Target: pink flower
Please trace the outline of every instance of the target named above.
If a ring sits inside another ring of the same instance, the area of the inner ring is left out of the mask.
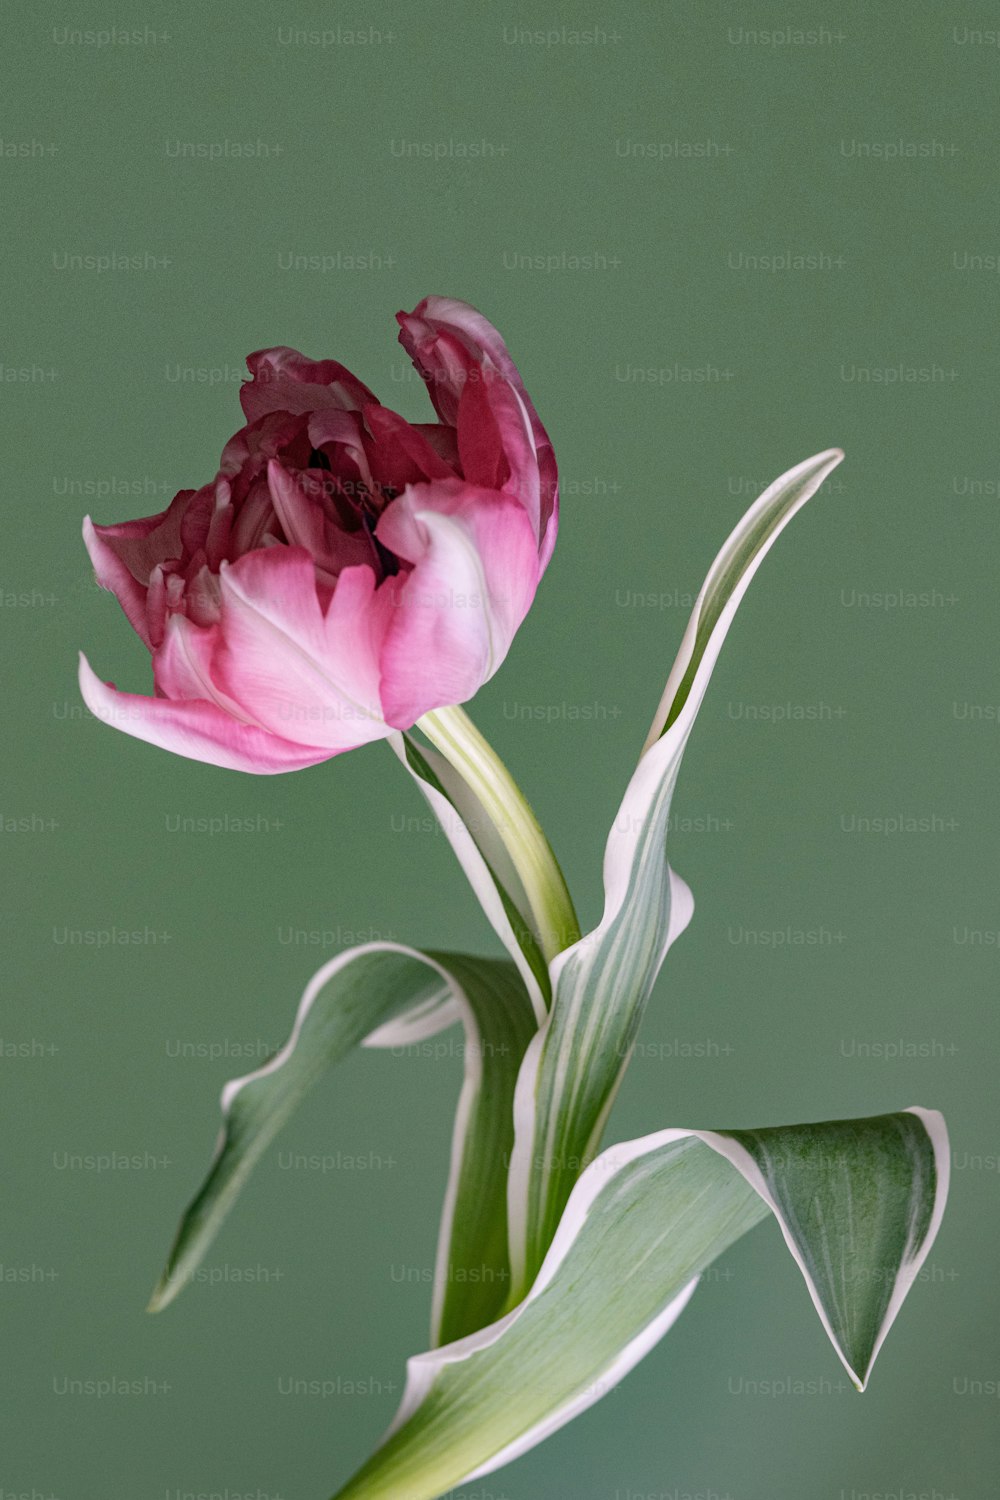
[[[354,375],[334,360],[313,361],[286,347],[249,356],[250,379],[240,390],[246,425],[225,445],[217,478],[200,489],[180,491],[162,514],[109,527],[84,522],[84,536],[99,582],[115,593],[131,624],[152,652],[155,697],[123,693],[99,679],[81,657],[80,686],[91,711],[136,737],[212,764],[264,774],[305,767],[414,723],[424,712],[470,699],[501,664],[529,607],[553,547],[557,528],[557,472],[551,445],[500,335],[485,318],[463,302],[432,296],[399,318],[401,341],[427,384],[439,422],[413,425],[384,405]]]

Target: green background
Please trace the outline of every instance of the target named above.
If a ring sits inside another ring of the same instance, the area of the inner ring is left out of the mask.
[[[933,1104],[948,1114],[956,1167],[945,1227],[861,1398],[849,1389],[772,1222],[730,1251],[669,1337],[616,1392],[517,1464],[459,1491],[469,1499],[858,1500],[874,1494],[984,1500],[995,1493],[997,1354],[998,1132],[995,1113],[998,986],[997,353],[997,78],[996,13],[986,4],[514,6],[223,3],[125,7],[47,2],[4,9],[2,415],[7,519],[0,572],[8,754],[3,799],[3,1426],[0,1493],[75,1500],[176,1500],[190,1494],[321,1500],[365,1457],[396,1408],[404,1357],[421,1348],[460,1056],[362,1054],[329,1079],[280,1139],[209,1257],[216,1274],[155,1320],[142,1311],[178,1216],[209,1157],[221,1084],[284,1039],[300,989],[322,960],[369,936],[492,951],[492,937],[414,789],[382,745],[295,775],[257,780],[184,761],[111,732],[79,708],[75,651],[123,686],[146,689],[149,666],[113,600],[96,591],[78,532],[86,511],[107,522],[160,510],[176,489],[207,480],[239,416],[238,373],[247,351],[278,342],[344,361],[405,415],[426,419],[420,382],[405,379],[392,314],[434,291],[473,301],[503,330],[553,438],[565,482],[560,542],[532,615],[472,712],[526,787],[564,863],[586,920],[600,910],[600,853],[706,565],[761,484],[834,442],[849,459],[763,565],[728,641],[682,771],[671,860],[693,887],[698,911],[663,972],[611,1129],[620,1138],[671,1125],[749,1126]],[[285,1154],[341,1151],[368,1164],[296,1171]],[[138,1396],[74,1396],[67,1381],[137,1381]],[[71,256],[139,255],[141,271],[74,269]],[[253,828],[219,835],[178,831],[178,820],[227,816]],[[180,157],[177,144],[250,143],[252,156]],[[135,27],[139,42],[74,40],[63,28]],[[138,930],[144,941],[96,948],[71,934]],[[335,1396],[284,1395],[290,1381],[340,1382]],[[282,270],[293,255],[339,258],[340,270]],[[810,1393],[760,1397],[746,1383],[783,1380]],[[105,1172],[84,1163],[107,1152],[139,1159]],[[895,819],[911,831],[865,833],[863,819]],[[785,270],[746,262],[785,254]]]

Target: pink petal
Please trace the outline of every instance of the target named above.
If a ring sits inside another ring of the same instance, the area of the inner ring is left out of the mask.
[[[188,508],[202,495],[203,491],[181,490],[174,498],[166,510],[154,516],[111,526],[94,526],[94,532],[129,570],[136,581],[145,586],[153,569],[160,564],[179,558],[183,550],[181,531]]]
[[[243,499],[253,481],[265,468],[267,461],[298,445],[304,449],[303,458],[308,458],[309,445],[307,431],[307,419],[303,416],[279,411],[272,412],[240,429],[227,443],[221,455],[219,471],[220,476],[230,479],[234,499],[238,502]]]
[[[148,624],[149,642],[154,650],[161,645],[165,633],[168,613],[167,606],[167,591],[163,567],[159,565],[152,570],[146,596],[146,615]]]
[[[456,416],[457,436],[462,474],[468,482],[500,490],[510,475],[510,466],[507,460],[499,426],[485,380],[471,380],[464,386],[459,402]],[[490,385],[500,382],[499,372],[495,372],[497,380]]]
[[[302,483],[302,477],[289,474],[275,459],[268,463],[268,485],[275,511],[288,544],[307,549],[317,561],[324,548],[323,522],[324,518],[323,509],[317,498],[308,492],[308,485]]]
[[[435,330],[446,329],[461,335],[469,347],[486,354],[508,379],[521,386],[521,377],[500,333],[488,319],[469,304],[461,300],[432,295],[423,299],[411,314],[398,314],[398,321],[405,330],[408,323],[422,323]]]
[[[156,570],[164,563],[179,559],[183,552],[181,532],[185,517],[192,503],[201,492],[187,490],[179,492],[166,510],[153,516],[108,526],[96,526],[88,515],[83,522],[83,535],[99,584],[116,595],[130,623],[147,646],[151,646],[152,639],[147,606],[147,589]]]
[[[457,435],[453,426],[441,423],[412,424],[413,429],[421,434],[454,474],[459,474],[459,463]]]
[[[541,490],[537,451],[528,412],[518,391],[491,362],[480,367],[480,379],[467,382],[459,402],[457,421],[457,434],[463,474],[468,481],[504,490],[522,502],[532,522],[536,535],[540,539],[541,517]]]
[[[205,560],[210,567],[217,570],[222,560],[226,558],[232,531],[234,516],[234,509],[231,496],[231,487],[226,479],[220,476],[216,481],[214,487],[214,504],[204,545]]]
[[[369,567],[346,568],[340,575],[326,617],[320,608],[315,571],[310,555],[302,548],[277,546],[251,553],[223,568],[221,633],[212,664],[213,679],[255,722],[290,740],[342,750],[385,736],[389,731],[382,716],[378,692],[378,654],[384,632],[387,601],[375,600],[374,575]]]
[[[146,610],[146,588],[138,583],[125,563],[105,539],[103,533],[107,528],[97,528],[88,515],[83,521],[83,536],[99,585],[114,593],[133,628],[147,646],[152,648]]]
[[[328,407],[321,410],[310,412],[307,422],[307,430],[312,447],[319,448],[328,443],[345,446],[351,451],[359,463],[364,463],[363,433],[361,421],[357,412]]]
[[[230,557],[235,558],[263,546],[265,534],[274,532],[278,524],[274,509],[271,492],[265,477],[261,476],[254,480],[236,513],[230,541]]]
[[[324,491],[328,494],[334,483],[333,478],[327,471],[317,470],[291,475],[275,460],[268,467],[268,483],[275,511],[286,539],[291,546],[303,548],[309,552],[317,569],[322,570],[327,580],[333,580],[341,570],[350,565],[377,564],[377,556],[369,532],[362,527],[349,534],[335,524],[323,502]]]
[[[372,489],[372,477],[365,443],[363,425],[357,413],[327,409],[310,415],[308,422],[308,434],[313,448],[322,450],[332,465],[332,474],[341,481],[342,492],[351,498],[355,505]]]
[[[395,607],[382,652],[381,695],[387,721],[395,728],[407,728],[431,708],[467,701],[499,667],[532,601],[540,575],[534,531],[522,504],[505,493],[451,481],[411,486],[385,509],[375,532],[381,542],[413,566],[411,573],[388,579],[382,589],[392,590]]]
[[[120,692],[111,684],[100,681],[81,654],[79,674],[80,688],[87,706],[95,716],[134,737],[192,759],[230,769],[259,774],[273,774],[300,769],[331,757],[330,749],[291,743],[252,725],[237,722],[213,704],[205,701],[180,702]]]
[[[435,479],[457,478],[457,472],[441,456],[421,429],[412,425],[394,411],[379,404],[371,404],[364,409],[365,421],[374,441],[371,447],[372,463],[379,476],[379,487],[383,494],[389,487],[398,493],[406,484]]]
[[[220,588],[218,574],[211,571],[207,565],[189,568],[186,578],[184,601],[186,617],[199,626],[207,626],[217,623],[220,617]]]
[[[400,340],[421,372],[427,371],[429,389],[436,408],[445,420],[455,423],[462,386],[469,384],[471,366],[489,362],[497,368],[512,387],[523,406],[533,437],[539,480],[539,506],[537,523],[543,571],[549,560],[555,543],[558,518],[558,477],[553,447],[500,333],[480,312],[461,300],[433,296],[423,299],[412,313],[396,315],[401,328]]]
[[[326,407],[356,410],[376,399],[371,391],[339,362],[332,360],[314,361],[288,347],[277,347],[248,355],[247,363],[252,379],[241,386],[240,399],[247,420],[252,422],[271,412],[279,411],[297,414],[308,413]]]
[[[444,424],[452,426],[456,424],[458,403],[462,392],[470,377],[474,377],[482,358],[481,352],[469,349],[463,341],[446,329],[437,330],[414,319],[405,320],[401,313],[398,317],[402,327],[399,338],[425,382],[436,411]]]
[[[212,658],[218,644],[219,632],[217,623],[201,628],[182,615],[174,614],[168,622],[163,643],[153,656],[154,683],[157,696],[176,701],[203,700],[214,704],[228,715],[243,723],[252,722],[242,708],[219,687],[212,674]]]

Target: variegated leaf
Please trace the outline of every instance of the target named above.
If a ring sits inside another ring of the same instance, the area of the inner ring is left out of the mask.
[[[774,1213],[834,1347],[859,1389],[863,1389],[876,1355],[936,1236],[947,1192],[949,1152],[943,1120],[936,1112],[917,1109],[868,1119],[732,1132],[668,1130],[614,1147],[593,1161],[575,1186],[543,1265],[524,1301],[496,1323],[453,1344],[411,1359],[401,1408],[382,1445],[334,1500],[432,1500],[517,1458],[613,1389],[673,1324],[691,1296],[701,1270],[770,1211]]]
[[[548,1248],[573,1185],[598,1148],[603,1127],[632,1050],[647,999],[667,949],[689,919],[692,905],[689,889],[670,871],[664,856],[672,797],[685,746],[733,616],[757,568],[785,525],[818,488],[844,455],[831,449],[797,466],[777,480],[748,511],[713,563],[697,601],[644,752],[633,775],[607,841],[604,863],[605,909],[599,926],[558,956],[551,965],[553,999],[549,1015],[526,1055],[516,1095],[516,1143],[510,1178],[511,1254],[518,1286],[529,1286]]]
[[[208,1176],[183,1217],[164,1272],[151,1300],[151,1310],[161,1310],[183,1289],[217,1233],[255,1165],[301,1100],[331,1065],[357,1045],[404,1047],[459,1020],[465,1025],[465,1074],[454,1129],[451,1169],[440,1236],[435,1279],[432,1339],[453,1339],[493,1319],[510,1289],[505,1179],[512,1138],[512,1097],[519,1064],[535,1026],[534,1010],[514,965],[505,960],[427,953],[386,942],[369,944],[336,957],[318,971],[304,992],[290,1039],[262,1068],[225,1086],[222,1097],[223,1126]]]

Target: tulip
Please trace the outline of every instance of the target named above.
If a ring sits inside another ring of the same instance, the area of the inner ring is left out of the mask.
[[[399,318],[400,340],[426,384],[439,421],[414,425],[386,406],[344,366],[281,347],[248,356],[249,379],[239,393],[246,423],[224,447],[216,479],[197,490],[182,490],[159,515],[107,527],[84,522],[84,537],[100,584],[112,591],[152,655],[154,696],[129,694],[98,678],[82,655],[79,684],[90,711],[135,737],[209,764],[265,775],[299,769],[418,724],[455,768],[505,847],[523,888],[525,916],[547,958],[574,940],[579,928],[555,857],[519,787],[460,708],[499,668],[529,608],[556,541],[558,488],[553,449],[499,332],[471,306],[457,300],[431,296]]]
[[[247,424],[225,445],[216,479],[199,489],[180,491],[161,515],[110,526],[83,525],[98,582],[112,591],[152,655],[154,696],[125,693],[100,680],[82,657],[79,683],[92,712],[139,739],[211,764],[261,774],[295,770],[409,727],[431,711],[466,702],[498,670],[531,603],[556,539],[557,477],[553,449],[500,335],[478,311],[454,299],[430,297],[399,319],[401,341],[428,387],[439,421],[414,425],[380,402],[366,386],[336,360],[314,361],[286,347],[253,353],[240,397]]]

